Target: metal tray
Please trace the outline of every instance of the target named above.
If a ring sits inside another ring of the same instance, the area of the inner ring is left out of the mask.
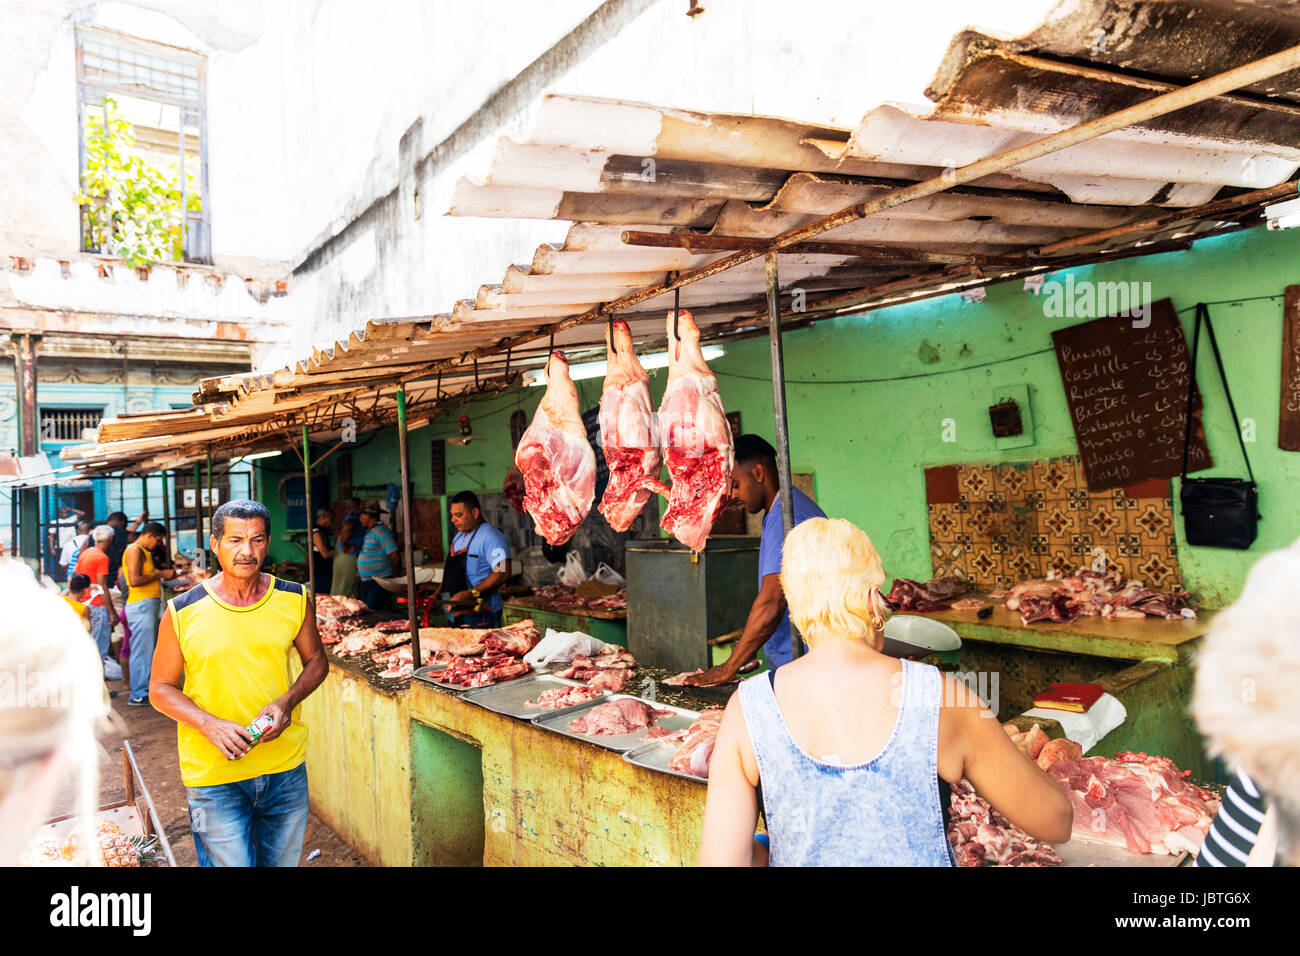
[[[652,741],[622,754],[624,760],[642,767],[687,779],[706,786],[709,778],[670,769],[669,763],[683,743],[665,745],[662,741]]]
[[[537,718],[533,721],[538,727],[617,752],[626,752],[647,743],[645,736],[648,728],[642,728],[632,733],[617,735],[588,735],[569,731],[567,724],[595,706],[623,698],[638,699],[658,709],[673,711],[671,715],[660,718],[654,725],[672,731],[687,728],[699,716],[699,712],[626,694],[612,694],[602,699],[592,701],[557,714]]]
[[[536,670],[505,681],[500,681],[481,687],[473,688],[458,684],[446,683],[436,679],[436,675],[445,669],[447,665],[438,664],[434,665],[427,665],[416,670],[413,676],[418,679],[443,689],[459,693],[464,693],[474,690],[484,690],[494,687],[510,684],[537,676]]]
[[[527,702],[535,699],[541,692],[558,687],[586,686],[582,681],[560,678],[550,674],[534,672],[518,679],[466,690],[462,699],[497,713],[526,720],[573,711],[589,702],[558,709],[534,706],[528,706]],[[601,699],[593,699],[593,703],[600,703]],[[609,691],[602,691],[602,695],[608,695]]]

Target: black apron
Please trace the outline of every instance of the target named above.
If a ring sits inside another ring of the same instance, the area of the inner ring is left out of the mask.
[[[472,586],[468,580],[467,569],[467,563],[470,547],[482,523],[475,530],[466,544],[465,548],[459,551],[453,550],[444,563],[442,586],[441,590],[447,598],[460,592],[469,590]],[[465,609],[453,609],[454,614],[459,610],[461,614],[466,613]]]

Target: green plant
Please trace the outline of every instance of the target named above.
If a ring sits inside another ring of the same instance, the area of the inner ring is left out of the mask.
[[[86,166],[76,200],[85,210],[84,249],[123,257],[131,267],[147,267],[157,262],[183,259],[183,217],[179,167],[161,170],[130,150],[136,140],[131,123],[120,115],[115,100],[106,97],[103,111],[87,115],[85,134]],[[186,170],[185,209],[192,212],[201,209],[201,199],[193,174]]]

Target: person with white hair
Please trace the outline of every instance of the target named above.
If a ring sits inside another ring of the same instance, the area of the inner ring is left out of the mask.
[[[91,827],[98,794],[98,749],[94,732],[108,711],[98,658],[71,608],[58,595],[38,586],[29,569],[12,559],[0,558],[0,602],[7,610],[0,622],[0,733],[0,867],[14,866],[31,846],[41,823],[51,815],[55,798],[70,779],[75,780],[81,846],[97,847]]]
[[[843,519],[809,518],[790,532],[784,541],[781,580],[791,618],[810,649],[807,654],[773,672],[744,681],[728,703],[712,756],[699,861],[701,865],[835,865],[954,866],[945,824],[948,785],[966,778],[997,811],[1035,838],[1056,843],[1069,840],[1073,813],[1061,787],[1018,750],[991,711],[965,686],[931,666],[881,654],[886,607],[880,590],[885,577],[879,556],[866,534]],[[768,840],[755,838],[760,796]]]
[[[1196,660],[1197,671],[1191,710],[1212,752],[1224,758],[1234,768],[1235,776],[1197,859],[1197,866],[1272,865],[1275,854],[1288,866],[1300,865],[1300,727],[1300,696],[1295,688],[1300,676],[1300,610],[1295,601],[1296,582],[1300,579],[1300,539],[1291,546],[1262,556],[1251,568],[1239,599],[1214,617]]]
[[[90,611],[91,633],[103,662],[105,679],[116,680],[122,677],[121,665],[110,657],[112,631],[120,620],[110,592],[114,582],[110,580],[111,560],[108,553],[115,539],[115,530],[106,524],[94,528],[91,532],[89,546],[82,549],[74,566],[73,574],[82,574],[89,578],[91,583],[91,594],[86,603]]]

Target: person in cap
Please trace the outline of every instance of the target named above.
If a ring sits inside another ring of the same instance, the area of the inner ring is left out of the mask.
[[[157,710],[177,721],[180,764],[198,860],[201,866],[297,866],[309,813],[306,756],[308,733],[299,705],[326,679],[328,667],[305,586],[260,572],[270,547],[270,516],[265,506],[250,500],[231,500],[214,511],[210,543],[221,572],[170,601],[159,632],[149,696]],[[292,676],[295,656],[303,665],[295,680]]]
[[[790,620],[780,581],[784,535],[780,481],[777,467],[776,452],[772,445],[758,435],[746,434],[737,439],[734,450],[735,462],[732,474],[732,499],[751,514],[764,513],[759,556],[759,592],[750,609],[743,631],[727,661],[687,678],[685,683],[698,686],[732,681],[762,646],[768,667],[774,669],[792,660]],[[823,511],[798,488],[793,488],[795,525],[813,517],[826,517]]]
[[[453,622],[459,626],[476,627],[501,627],[503,606],[499,589],[511,576],[511,563],[508,542],[503,533],[482,519],[480,500],[472,491],[463,491],[452,497],[450,504],[450,521],[456,529],[450,554],[445,563],[442,590],[449,595],[452,603],[445,607]]]
[[[396,576],[399,566],[399,550],[393,533],[381,520],[382,510],[377,503],[369,502],[361,509],[360,520],[366,531],[357,563],[357,569],[362,589],[362,601],[372,610],[387,610],[390,606],[390,593],[375,580]]]

